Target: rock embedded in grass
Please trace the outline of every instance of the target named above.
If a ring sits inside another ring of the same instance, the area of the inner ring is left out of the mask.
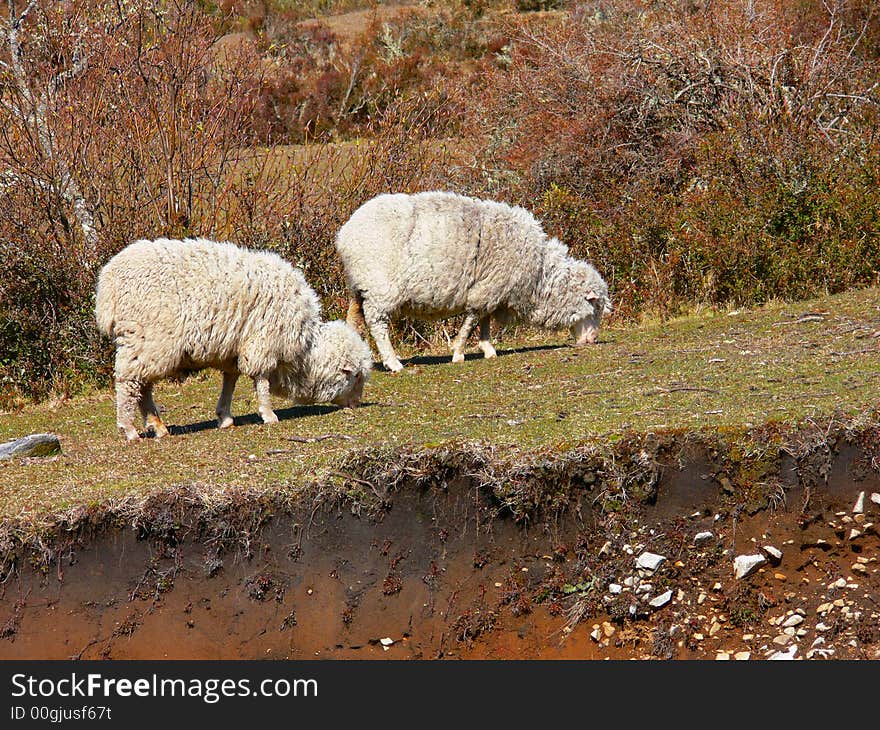
[[[47,457],[62,453],[59,437],[50,433],[38,433],[23,437],[5,444],[0,445],[0,460],[30,457]]]

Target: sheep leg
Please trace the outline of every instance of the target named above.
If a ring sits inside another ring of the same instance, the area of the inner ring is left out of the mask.
[[[353,295],[350,299],[346,318],[346,322],[355,329],[361,336],[365,330],[366,324],[364,316],[362,301],[360,295]]]
[[[262,376],[254,377],[254,382],[258,405],[258,411],[264,423],[269,424],[278,422],[278,417],[271,408],[270,387],[268,378]]]
[[[231,413],[231,403],[237,380],[240,375],[236,372],[224,372],[221,393],[216,408],[216,414],[218,422],[218,428],[222,429],[230,427],[234,424]]]
[[[483,351],[485,359],[489,359],[497,357],[497,353],[490,340],[490,316],[486,315],[479,321],[480,331],[479,347]]]
[[[364,312],[365,318],[369,326],[370,331],[375,341],[383,363],[386,368],[393,372],[399,372],[404,369],[396,354],[390,341],[388,330],[388,320],[387,316],[378,314],[369,307],[365,305]]]
[[[141,391],[141,384],[132,380],[117,380],[115,384],[117,411],[117,426],[123,433],[128,441],[134,441],[140,438],[134,424],[136,412],[138,408]]]
[[[453,363],[463,362],[465,358],[464,353],[467,341],[473,332],[478,320],[477,314],[472,313],[468,313],[462,326],[452,346],[453,353],[452,360]]]
[[[153,399],[153,383],[146,383],[141,386],[139,397],[139,405],[141,413],[147,428],[152,428],[157,439],[161,438],[168,434],[168,430],[161,418],[157,407]]]

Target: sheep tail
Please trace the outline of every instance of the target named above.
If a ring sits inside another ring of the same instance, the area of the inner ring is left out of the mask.
[[[99,331],[113,338],[116,321],[116,300],[114,287],[103,285],[99,282],[96,294],[95,315],[97,324]]]
[[[366,324],[363,312],[363,298],[361,292],[354,292],[350,299],[346,318],[346,322],[357,331],[362,335],[366,328]]]

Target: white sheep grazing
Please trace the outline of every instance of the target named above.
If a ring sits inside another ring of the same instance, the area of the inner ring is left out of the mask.
[[[95,314],[100,331],[116,339],[115,379],[118,426],[129,440],[140,438],[134,424],[136,408],[158,438],[168,433],[152,398],[153,382],[189,371],[212,367],[223,372],[222,390],[216,409],[219,428],[232,426],[231,401],[237,379],[242,372],[254,380],[261,419],[268,424],[278,420],[271,407],[270,394],[290,397],[297,402],[330,402],[350,408],[358,403],[371,368],[370,348],[351,327],[342,321],[322,322],[320,301],[300,272],[277,255],[202,239],[139,241],[127,246],[104,266],[98,278]]]
[[[453,344],[453,362],[463,362],[465,345],[478,322],[480,326],[480,347],[488,359],[497,355],[490,341],[490,316],[502,322],[521,321],[547,329],[570,328],[578,346],[597,342],[601,316],[612,312],[607,285],[591,264],[571,258],[566,247],[555,238],[548,239],[539,222],[526,209],[445,192],[424,192],[415,194],[381,194],[362,205],[341,228],[335,240],[352,297],[347,321],[356,327],[362,314],[377,344],[384,365],[395,373],[403,368],[388,338],[388,323],[393,316],[437,319],[465,313],[465,320]]]

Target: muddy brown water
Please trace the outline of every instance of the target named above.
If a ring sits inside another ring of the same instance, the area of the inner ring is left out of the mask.
[[[625,540],[595,508],[593,492],[576,493],[564,513],[529,524],[518,524],[473,483],[461,478],[442,488],[404,488],[394,493],[391,507],[379,520],[355,516],[347,509],[326,509],[314,515],[282,515],[272,518],[248,543],[218,554],[207,542],[189,538],[174,546],[157,539],[140,539],[131,527],[110,529],[67,552],[47,574],[24,564],[3,584],[0,599],[0,659],[66,658],[162,659],[347,658],[407,659],[480,658],[600,659],[644,656],[645,645],[633,640],[602,648],[590,635],[591,627],[608,616],[594,614],[567,631],[566,600],[540,601],[541,586],[582,569],[585,560],[601,573],[597,551],[610,535],[618,549]],[[780,460],[779,478],[788,485],[785,506],[732,516],[722,510],[723,491],[712,475],[714,465],[697,454],[681,468],[669,464],[663,471],[653,503],[640,505],[635,520],[645,535],[665,536],[680,535],[677,557],[684,558],[679,584],[724,580],[725,588],[734,589],[729,560],[707,568],[688,558],[691,534],[707,528],[724,533],[736,549],[770,533],[776,542],[803,537],[803,491],[794,460]],[[837,455],[827,482],[811,487],[812,506],[827,515],[850,506],[859,490],[878,490],[877,473],[852,475],[863,458],[856,448]],[[813,570],[801,547],[788,565],[789,572]],[[705,654],[692,646],[677,651],[676,658],[699,658]],[[864,555],[877,553],[876,535],[858,549]],[[648,627],[667,620],[660,613],[644,620]],[[768,594],[775,589],[769,576],[758,577]]]

